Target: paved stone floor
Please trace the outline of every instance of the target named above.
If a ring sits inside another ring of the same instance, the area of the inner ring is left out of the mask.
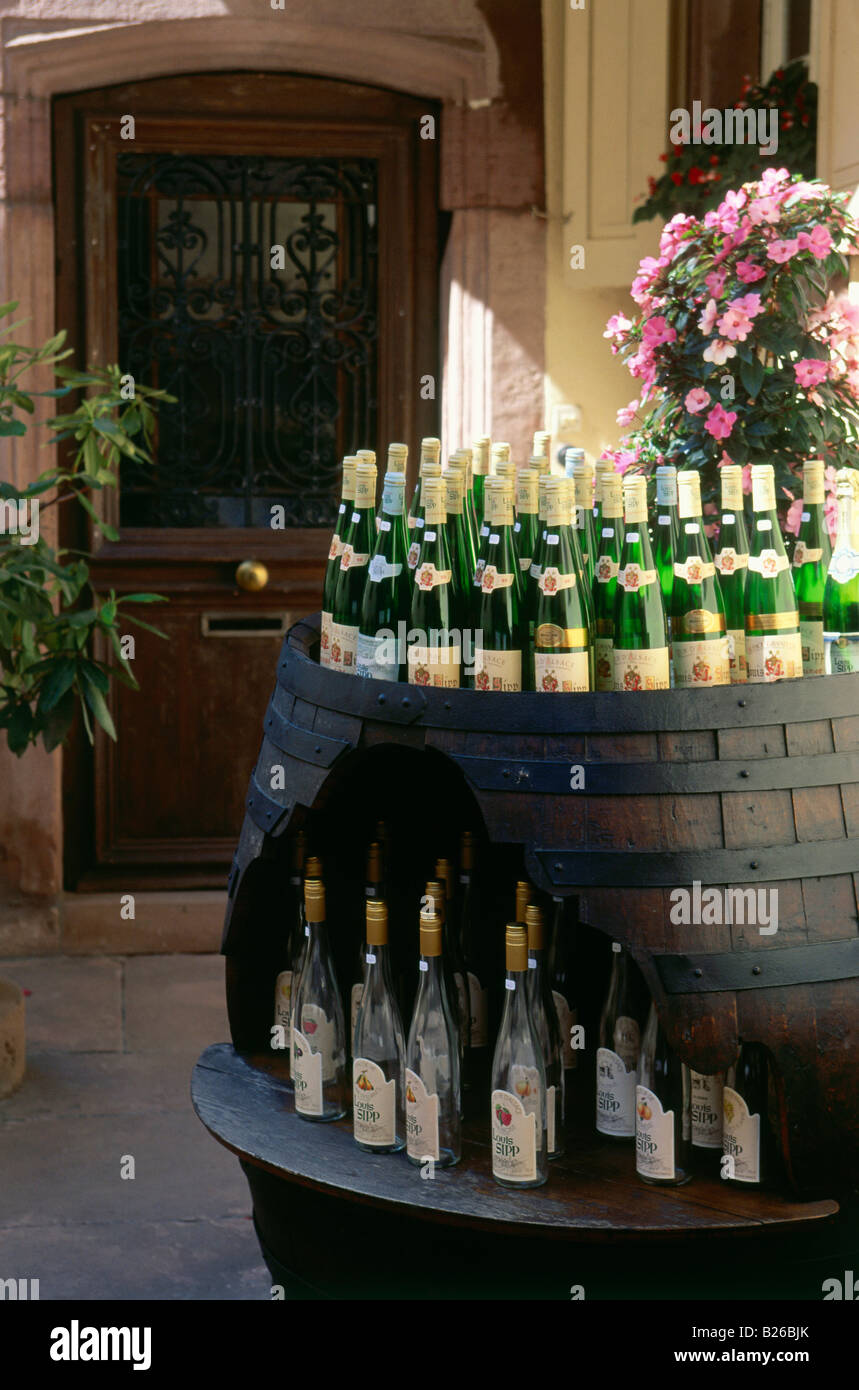
[[[27,1001],[28,1065],[24,1083],[14,1095],[0,1102],[0,1278],[38,1278],[40,1299],[268,1300],[271,1280],[261,1257],[252,1224],[249,1191],[236,1159],[213,1140],[194,1115],[190,1099],[190,1070],[205,1045],[229,1039],[224,996],[222,957],[214,955],[0,959],[0,973],[30,991]]]

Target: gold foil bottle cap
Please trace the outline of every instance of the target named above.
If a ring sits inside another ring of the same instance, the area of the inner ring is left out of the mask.
[[[505,462],[510,459],[511,447],[508,442],[501,441],[493,443],[490,448],[490,456],[493,463],[496,467],[499,462]]]
[[[344,500],[354,500],[355,488],[355,472],[358,460],[355,456],[346,456],[343,461],[343,470],[342,495]]]
[[[361,449],[356,451],[355,458],[356,462],[372,463],[375,467],[376,461],[376,455],[374,451],[366,449]]]
[[[436,462],[440,461],[441,451],[441,441],[436,437],[424,437],[421,441],[421,453],[426,452],[427,456],[432,458]]]
[[[433,910],[439,915],[442,920],[444,919],[446,896],[444,885],[439,879],[427,881],[425,895],[431,899],[433,904]]]
[[[462,870],[471,870],[473,867],[474,855],[474,834],[470,831],[464,830],[461,837],[460,862]]]
[[[532,453],[546,455],[552,437],[550,431],[537,431],[533,433],[532,444]]]
[[[527,943],[530,950],[542,950],[544,946],[545,928],[545,919],[543,909],[538,905],[531,905],[527,906],[525,919],[527,928]]]
[[[322,861],[320,857],[316,856],[308,856],[305,861],[304,874],[306,879],[321,879],[323,871]]]
[[[700,517],[702,513],[701,498],[700,475],[697,470],[681,470],[677,475],[679,518],[686,519]]]
[[[382,862],[381,847],[379,843],[374,841],[368,846],[366,877],[368,883],[377,884],[381,881],[382,875]]]
[[[506,968],[507,972],[524,972],[528,970],[528,950],[527,931],[525,927],[519,924],[511,923],[506,926],[505,935],[505,946]]]
[[[368,945],[386,945],[388,941],[388,912],[387,905],[382,899],[369,899],[366,903],[366,941]]]
[[[521,880],[516,883],[516,920],[521,924],[526,923],[526,912],[531,900],[532,890],[530,883]]]
[[[454,881],[453,866],[450,860],[446,858],[440,858],[436,860],[435,871],[438,880],[442,881],[445,886],[446,897],[448,901],[453,898],[454,890]]]
[[[427,957],[439,957],[442,953],[442,919],[436,912],[424,909],[420,915],[420,954]]]
[[[320,879],[313,878],[307,878],[304,886],[305,906],[305,915],[308,922],[323,922],[325,918],[325,889]]]

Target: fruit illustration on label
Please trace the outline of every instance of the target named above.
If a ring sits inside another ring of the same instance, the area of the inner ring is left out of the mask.
[[[320,644],[323,650],[328,649],[330,640],[328,631],[323,628],[320,638]]]
[[[778,568],[776,555],[775,551],[765,551],[761,558],[761,568],[763,574],[770,575],[774,575]]]
[[[638,566],[634,565],[627,565],[624,572],[623,583],[624,587],[628,590],[636,590],[640,584],[640,570]]]
[[[700,583],[702,576],[702,569],[700,561],[692,561],[687,564],[687,582],[692,583]]]
[[[544,593],[551,594],[557,590],[558,584],[557,571],[546,570],[541,577],[540,586]]]
[[[356,1084],[359,1089],[366,1092],[373,1090],[373,1085],[367,1077],[366,1072],[362,1071],[359,1075]]]
[[[333,663],[339,663],[341,655],[341,648],[339,643],[335,640],[331,647],[331,655]]]
[[[341,569],[345,570],[349,568],[353,554],[354,554],[353,547],[349,544],[344,546],[341,558]]]
[[[694,664],[692,670],[693,680],[705,683],[711,681],[711,669],[708,663],[699,658]]]
[[[492,566],[484,570],[482,582],[482,588],[484,592],[490,592],[494,586],[497,572]]]
[[[767,676],[774,679],[784,676],[784,667],[781,658],[775,654],[770,654],[766,659],[764,664],[765,668],[765,672]]]
[[[499,1122],[502,1126],[510,1126],[512,1119],[512,1113],[500,1104],[496,1104],[496,1115]]]
[[[410,1084],[407,1084],[406,1091],[406,1100],[410,1103],[415,1104],[417,1103],[417,1099],[413,1092]]]
[[[724,1116],[729,1122],[733,1120],[733,1116],[734,1112],[732,1103],[726,1096],[723,1101]]]
[[[304,1054],[298,1043],[294,1041],[293,1046],[293,1056],[296,1058],[301,1058]]]
[[[417,579],[418,586],[422,589],[431,589],[433,585],[434,567],[430,564],[424,564],[418,572]]]
[[[414,541],[410,546],[408,552],[407,561],[409,568],[414,569],[417,563],[420,551],[420,544]]]
[[[312,1036],[316,1031],[318,1026],[315,1021],[308,1019],[303,1021],[302,1031],[308,1036]]]
[[[643,1099],[637,1107],[639,1117],[643,1120],[649,1120],[652,1116],[652,1111],[647,1101]]]
[[[329,559],[335,559],[338,553],[338,541],[337,537],[333,537],[331,543],[329,551]]]
[[[624,678],[624,690],[638,691],[642,689],[642,679],[640,674],[636,669],[632,668],[625,673]]]
[[[729,574],[734,572],[735,564],[735,551],[727,550],[720,553],[718,558],[720,571],[725,574]]]
[[[516,1081],[515,1086],[517,1094],[523,1099],[531,1093],[531,1087],[528,1079]]]
[[[424,665],[418,665],[415,670],[414,679],[415,684],[422,685],[427,685],[430,681],[430,673],[428,668]]]

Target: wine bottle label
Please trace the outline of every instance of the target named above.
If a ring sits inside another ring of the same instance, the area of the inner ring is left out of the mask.
[[[392,482],[387,475],[383,483],[382,510],[387,516],[398,516],[404,513],[404,481]]]
[[[635,691],[665,689],[670,688],[670,673],[669,650],[667,646],[658,648],[633,650],[612,647],[613,673],[613,691]]]
[[[594,641],[595,667],[595,682],[597,691],[610,691],[614,688],[613,681],[614,670],[613,659],[613,638],[597,635]]]
[[[287,1041],[289,1040],[291,1027],[291,1000],[293,972],[290,970],[279,972],[276,980],[275,999],[275,1009],[274,1024],[284,1028]]]
[[[473,582],[473,587],[482,588],[482,580],[486,565],[485,557],[477,560]]]
[[[680,688],[708,686],[730,684],[730,669],[729,646],[726,636],[698,641],[675,641],[672,650],[675,685]]]
[[[539,578],[538,587],[544,595],[551,595],[561,591],[574,588],[576,583],[576,575],[572,573],[562,573],[555,567],[546,566]]]
[[[343,547],[340,558],[340,567],[341,571],[346,571],[351,569],[360,568],[368,565],[370,558],[369,553],[360,553],[355,551],[351,543],[346,543]]]
[[[483,593],[488,593],[511,586],[516,582],[514,573],[500,573],[495,565],[484,565],[481,581],[481,588]]]
[[[494,1176],[509,1182],[531,1182],[537,1177],[537,1127],[539,1116],[539,1075],[536,1069],[513,1066],[510,1073],[519,1095],[499,1089],[492,1092],[492,1170]],[[520,1097],[522,1087],[526,1088],[524,1101]]]
[[[522,654],[521,650],[511,651],[497,651],[477,648],[475,654],[475,688],[484,691],[522,691]]]
[[[748,672],[746,652],[746,637],[744,629],[728,629],[727,634],[729,646],[730,675],[731,683],[746,683],[748,679]]]
[[[723,1081],[720,1075],[707,1075],[690,1070],[691,1103],[691,1139],[693,1147],[721,1151],[722,1145]]]
[[[632,1137],[635,1133],[635,1097],[637,1056],[629,1070],[621,1056],[608,1048],[598,1048],[597,1053],[596,1123],[597,1132],[617,1137]]]
[[[658,575],[655,569],[643,569],[635,561],[618,570],[617,580],[627,592],[635,592],[657,581]]]
[[[800,633],[802,652],[803,674],[807,676],[825,675],[825,654],[824,627],[822,619],[806,619],[800,618]]]
[[[438,1095],[428,1093],[420,1077],[407,1067],[405,1102],[407,1152],[413,1159],[422,1160],[430,1158],[440,1160],[438,1119],[439,1101]]]
[[[332,621],[330,628],[329,664],[331,668],[351,674],[355,674],[357,663],[357,650],[359,631],[357,626],[336,623]]]
[[[304,1033],[293,1026],[292,1035],[291,1064],[294,1089],[296,1110],[303,1114],[318,1116],[323,1115],[323,1073],[324,1059],[321,1052],[312,1050],[310,1042]]]
[[[396,648],[391,639],[359,634],[357,645],[357,676],[397,682],[399,678],[399,665],[396,659]],[[380,661],[380,654],[384,656],[390,654],[394,655],[394,661]]]
[[[333,534],[331,541],[328,556],[329,560],[334,560],[341,554],[343,547],[343,543],[338,534]]]
[[[417,571],[415,577],[415,583],[420,590],[427,591],[450,583],[452,571],[449,569],[439,570],[432,562],[422,562]]]
[[[461,659],[461,650],[459,646],[443,647],[411,646],[408,650],[408,684],[446,688],[456,688],[460,687]]]
[[[678,499],[678,486],[676,473],[673,469],[670,473],[665,473],[659,468],[656,475],[656,500],[658,506],[676,506]]]
[[[746,632],[746,652],[749,683],[768,683],[784,679],[798,678],[803,674],[801,637],[799,633],[783,634],[772,632]]]
[[[723,1132],[722,1145],[723,1153],[732,1156],[734,1166],[731,1176],[738,1181],[755,1183],[760,1181],[760,1115],[750,1113],[745,1101],[733,1088],[725,1086],[723,1092]]]
[[[723,614],[704,609],[692,609],[681,615],[672,619],[672,632],[678,635],[721,634],[725,633],[725,620]]]
[[[488,991],[481,984],[477,976],[472,972],[468,972],[468,979],[470,1014],[470,1048],[484,1047],[488,1045]]]
[[[576,1023],[576,1013],[571,1009],[565,997],[558,991],[553,990],[552,994],[555,1005],[558,1020],[562,1049],[562,1066],[566,1070],[576,1067],[577,1063],[577,1053],[572,1047],[571,1042],[572,1030]]]
[[[332,618],[331,612],[322,611],[321,616],[320,639],[320,665],[327,668],[330,664],[330,633]]]
[[[382,553],[373,556],[368,569],[368,577],[374,584],[388,578],[397,578],[402,572],[403,567],[401,562],[390,562]]]
[[[520,571],[531,573],[532,557],[528,557],[521,557],[519,561]]]
[[[760,574],[770,579],[790,567],[786,553],[779,553],[774,549],[762,549],[760,555],[749,554],[748,567],[750,571]]]
[[[698,556],[689,556],[683,562],[674,562],[673,571],[675,576],[683,579],[689,584],[700,584],[706,579],[714,577],[715,571],[715,564],[704,560]]]
[[[556,1144],[556,1128],[557,1124],[556,1105],[557,1088],[553,1085],[546,1088],[547,1124],[547,1150],[550,1154],[555,1152]]]
[[[322,1008],[315,1004],[304,1004],[300,1021],[293,1018],[293,1026],[298,1026],[316,1053],[322,1057],[322,1078],[325,1082],[334,1080],[336,1073],[335,1053],[336,1039],[336,1030],[334,1020],[329,1018]]]
[[[721,474],[721,505],[722,511],[742,512],[744,507],[742,483],[742,469],[738,467],[735,472],[728,474],[723,470]],[[723,516],[723,521],[728,519]]]
[[[859,573],[859,551],[847,546],[840,546],[833,554],[828,573],[836,582],[843,585],[854,579]]]
[[[363,994],[363,982],[353,984],[351,989],[350,1000],[350,1033],[349,1038],[351,1051],[354,1044],[354,1038],[356,1025]]]
[[[595,575],[596,580],[603,585],[618,577],[617,576],[619,571],[619,562],[608,555],[601,555],[598,559],[596,564]]]
[[[859,670],[859,634],[844,634],[824,632],[825,650],[826,674],[847,674]]]
[[[355,1058],[353,1062],[353,1130],[355,1139],[370,1146],[388,1146],[396,1141],[396,1081],[392,1078],[388,1081],[382,1068],[369,1059]]]
[[[641,1176],[658,1179],[672,1179],[676,1178],[674,1143],[674,1111],[664,1111],[657,1096],[649,1088],[639,1085],[636,1088],[636,1170]]]
[[[715,567],[722,576],[729,575],[748,567],[749,553],[738,553],[734,547],[725,547],[716,552],[714,559]]]
[[[417,565],[421,547],[419,539],[411,542],[407,555],[407,565],[410,570],[414,570]]]
[[[800,568],[807,563],[815,563],[822,560],[823,552],[822,547],[807,547],[803,541],[798,540],[794,548],[792,562],[793,568]]]
[[[589,691],[590,686],[589,660],[587,651],[575,652],[566,652],[547,654],[536,650],[534,654],[535,678],[535,690],[553,693],[568,693]],[[556,629],[562,639],[564,635],[563,630]],[[535,633],[535,637],[542,630],[538,628]]]

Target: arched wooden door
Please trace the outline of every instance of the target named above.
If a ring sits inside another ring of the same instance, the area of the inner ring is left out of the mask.
[[[437,374],[437,141],[421,137],[422,116],[438,114],[430,103],[375,89],[305,76],[227,75],[154,80],[57,99],[54,112],[59,326],[67,327],[80,364],[117,362],[137,379],[169,389],[178,402],[161,410],[154,466],[124,468],[118,495],[105,498],[120,540],[111,543],[89,536],[97,590],[156,590],[171,601],[157,612],[167,643],[135,628],[138,694],[119,687],[113,694],[118,744],[99,734],[92,753],[79,739],[65,760],[67,883],[73,887],[221,884],[240,825],[247,770],[256,753],[259,722],[281,633],[290,620],[317,605],[343,453],[437,432],[436,401],[423,399],[420,377]],[[261,560],[271,577],[260,594],[241,591],[235,571],[244,559]]]

